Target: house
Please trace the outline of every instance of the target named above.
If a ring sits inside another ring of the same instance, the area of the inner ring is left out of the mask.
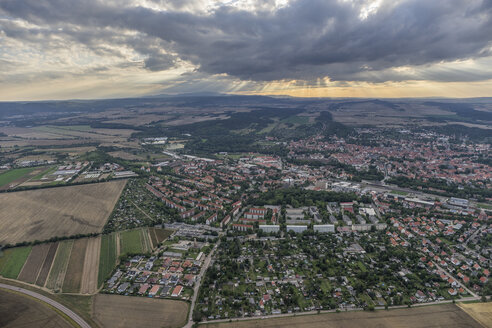
[[[176,297],[180,296],[181,293],[183,289],[183,286],[179,285],[175,287],[171,295],[172,297]]]
[[[150,297],[154,297],[158,292],[160,288],[160,285],[154,285],[149,292],[148,296]]]
[[[142,295],[146,293],[145,292],[150,288],[150,285],[146,283],[142,285],[141,284],[140,290],[139,288],[138,294]]]

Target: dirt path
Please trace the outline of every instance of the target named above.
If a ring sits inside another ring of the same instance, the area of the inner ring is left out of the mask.
[[[97,290],[98,272],[100,255],[101,241],[101,237],[99,236],[94,238],[90,238],[87,244],[87,248],[85,256],[83,271],[81,285],[81,294],[94,294]]]

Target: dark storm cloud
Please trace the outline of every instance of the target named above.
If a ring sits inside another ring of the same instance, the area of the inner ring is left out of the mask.
[[[179,12],[179,6],[167,11],[155,11],[147,8],[88,0],[1,0],[0,11],[12,19],[22,19],[55,32],[62,27],[66,36],[95,50],[105,48],[105,44],[125,45],[146,56],[144,66],[150,70],[165,70],[175,65],[177,59],[188,61],[198,66],[200,71],[211,74],[224,73],[245,80],[264,81],[288,79],[310,80],[327,77],[333,80],[359,80],[370,81],[401,80],[409,78],[440,80],[480,80],[492,78],[487,70],[469,75],[439,72],[435,69],[426,74],[425,69],[420,69],[419,75],[393,72],[392,68],[404,66],[424,66],[453,60],[475,59],[491,55],[492,39],[492,1],[432,0],[387,1],[365,19],[360,18],[362,1],[352,2],[319,0],[293,1],[289,5],[274,11],[247,11],[228,6],[222,6],[209,13]],[[30,40],[25,31],[17,31],[17,37]],[[137,36],[124,34],[123,30],[138,32]]]

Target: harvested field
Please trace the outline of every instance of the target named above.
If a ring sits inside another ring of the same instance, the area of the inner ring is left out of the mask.
[[[8,249],[3,252],[3,255],[0,259],[0,275],[6,278],[16,279],[24,265],[31,251],[31,246],[26,247],[19,247]]]
[[[105,279],[110,275],[116,264],[117,258],[117,247],[116,232],[108,235],[103,235],[101,238],[101,243],[100,256],[98,278],[98,287],[102,285]]]
[[[44,286],[52,265],[58,246],[58,243],[51,243],[50,246],[48,253],[46,257],[39,273],[38,277],[36,281],[36,285],[40,286]]]
[[[276,327],[289,328],[305,327],[308,328],[343,328],[348,327],[381,328],[420,328],[437,327],[460,328],[464,327],[475,328],[483,327],[466,313],[457,306],[453,304],[444,304],[446,305],[428,306],[392,310],[386,311],[382,310],[374,312],[356,311],[315,315],[301,315],[294,317],[275,318],[264,320],[249,320],[205,325],[209,328],[219,327],[221,328],[232,327],[253,327],[272,328]]]
[[[121,254],[127,254],[144,253],[143,245],[142,234],[142,229],[134,229],[136,230],[125,231],[120,233]]]
[[[64,279],[73,245],[73,240],[68,240],[60,242],[56,254],[52,267],[50,271],[46,287],[53,290],[60,290],[63,284]]]
[[[99,237],[91,238],[88,240],[83,269],[80,293],[85,294],[92,294],[96,292],[98,288],[98,274],[100,254],[101,244],[101,237],[97,236]]]
[[[118,180],[110,182],[72,186],[6,193],[0,194],[0,211],[3,215],[0,219],[0,244],[8,243],[13,244],[24,241],[44,240],[54,237],[101,232],[127,180]]]
[[[124,296],[103,294],[99,294],[95,296],[93,313],[94,319],[101,327],[116,327],[120,328],[145,326],[146,328],[159,327],[169,328],[176,327],[182,327],[186,322],[188,310],[188,304],[184,302],[178,301]]]
[[[459,303],[458,306],[469,315],[484,326],[488,328],[492,328],[492,303]]]
[[[70,256],[70,258],[64,280],[62,290],[65,293],[79,293],[81,285],[83,271],[86,252],[87,248],[88,238],[74,240],[73,247]]]
[[[74,327],[54,310],[43,303],[24,295],[0,289],[0,327],[10,328],[33,327],[58,328],[72,328]]]
[[[17,279],[31,284],[35,282],[38,276],[40,270],[48,253],[50,246],[49,244],[42,244],[38,245],[32,246],[32,250]]]

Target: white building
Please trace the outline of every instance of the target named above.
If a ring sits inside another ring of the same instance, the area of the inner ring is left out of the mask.
[[[287,231],[294,231],[296,233],[301,233],[306,230],[307,230],[307,226],[303,225],[287,225]]]
[[[259,229],[263,231],[263,232],[270,233],[275,233],[279,232],[280,228],[280,226],[278,225],[259,225]]]
[[[335,226],[332,224],[327,224],[325,225],[314,225],[313,228],[315,232],[326,233],[331,233],[335,232]]]

